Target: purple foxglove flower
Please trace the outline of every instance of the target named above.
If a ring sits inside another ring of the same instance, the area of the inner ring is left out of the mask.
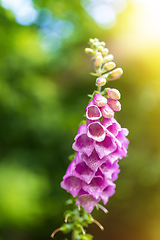
[[[77,153],[74,160],[71,162],[68,168],[64,177],[63,176],[63,180],[68,179],[70,179],[68,178],[73,176],[82,180],[86,182],[86,183],[90,183],[93,178],[95,175],[95,170],[94,172],[91,168],[90,169],[87,165],[82,159],[81,156],[82,154],[78,152]],[[68,181],[70,180],[66,180]]]
[[[121,128],[120,124],[114,119],[114,113],[112,109],[116,106],[113,105],[118,102],[117,100],[113,99],[108,99],[110,103],[107,103],[105,98],[98,93],[94,94],[94,100],[89,103],[86,109],[87,124],[82,124],[79,128],[72,147],[77,153],[74,159],[70,164],[68,168],[61,184],[61,187],[65,189],[73,195],[73,197],[78,196],[77,204],[83,207],[86,211],[91,212],[96,204],[101,200],[102,200],[105,205],[108,201],[109,197],[113,195],[115,191],[115,184],[113,183],[118,177],[119,169],[118,160],[121,159],[127,155],[127,150],[129,142],[126,137],[128,134],[128,130],[124,128]],[[106,112],[113,113],[109,116]],[[102,124],[100,120],[99,120],[102,116]]]
[[[101,198],[104,204],[105,205],[108,201],[110,196],[111,196],[115,193],[115,189],[116,185],[111,181],[110,182],[106,187],[101,194]]]
[[[78,205],[82,206],[87,212],[91,213],[94,207],[100,200],[100,198],[98,199],[95,198],[88,193],[86,192],[82,189],[81,189],[78,195],[78,199],[76,203]]]
[[[101,165],[102,163],[106,162],[106,157],[102,158],[100,158],[96,151],[94,150],[96,149],[94,149],[90,156],[85,155],[87,154],[82,153],[81,158],[82,158],[82,162],[83,160],[91,170],[92,169],[95,173]]]
[[[118,133],[121,129],[121,127],[119,123],[113,118],[111,119],[112,123],[110,126],[106,127],[108,131],[114,135],[115,136],[117,136]]]
[[[66,172],[66,176],[67,174],[69,175],[67,176],[72,175],[79,178],[87,183],[90,183],[92,179],[95,175],[95,171],[92,170],[83,160],[82,155],[84,155],[78,152],[77,153],[75,159],[72,161],[74,161],[74,165],[73,163],[70,173],[69,171],[69,174]]]
[[[76,137],[75,136],[75,141],[72,146],[72,148],[76,151],[83,152],[89,156],[92,152],[94,148],[94,140],[88,137],[87,134],[88,130],[86,125],[84,124],[82,125],[81,125],[78,131],[78,133]]]
[[[95,105],[89,105],[86,110],[86,117],[91,120],[97,120],[102,116],[101,112],[97,106]]]
[[[117,144],[114,142],[113,141],[111,137],[106,136],[104,140],[101,142],[96,142],[95,147],[95,149],[100,159],[101,159],[106,156],[110,154],[116,150],[117,148]]]
[[[106,186],[106,182],[104,178],[103,180],[101,177],[94,177],[91,182],[90,184],[83,183],[83,187],[82,185],[83,190],[87,192],[95,198],[98,199],[101,193],[105,187]]]
[[[106,130],[100,122],[96,121],[97,122],[93,122],[88,125],[88,134],[87,132],[88,137],[89,137],[99,142],[103,141],[105,137],[106,133],[105,130]]]
[[[73,197],[76,197],[81,188],[82,184],[82,180],[78,178],[73,176],[68,176],[70,177],[64,177],[64,179],[61,183],[61,187],[71,193]]]
[[[118,175],[119,171],[120,173],[118,162],[118,160],[117,160],[113,163],[108,160],[100,166],[100,169],[103,174],[104,174],[105,178],[110,179],[113,181],[115,181],[117,179]]]
[[[95,93],[94,96],[94,100],[93,100],[95,105],[99,106],[97,107],[102,107],[106,105],[107,103],[107,99],[105,97],[98,93]]]

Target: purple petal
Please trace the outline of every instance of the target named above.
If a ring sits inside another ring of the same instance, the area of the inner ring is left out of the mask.
[[[104,140],[101,142],[96,142],[95,147],[96,151],[100,158],[104,158],[103,157],[108,155],[114,151],[116,150],[117,146],[112,140],[110,137],[106,136]]]
[[[91,213],[94,207],[100,200],[100,197],[99,199],[95,199],[94,197],[90,195],[86,192],[84,190],[80,190],[77,202],[75,203],[78,205],[82,206],[87,212]]]
[[[77,134],[78,135],[83,133],[87,133],[87,128],[86,124],[82,124],[79,128]]]
[[[112,175],[112,181],[116,181],[118,177],[119,171],[120,173],[120,169],[117,169]]]
[[[113,119],[115,118],[103,118],[103,125],[106,129],[107,128],[111,125],[112,125]]]
[[[104,191],[100,194],[102,195],[100,196],[104,204],[105,205],[108,201],[109,197],[113,195],[115,192],[115,184],[113,183],[109,185],[103,190]]]
[[[91,120],[98,120],[102,115],[99,109],[96,105],[91,105],[87,107],[86,112],[86,117]]]
[[[74,171],[73,170],[73,175],[79,178],[85,182],[89,184],[93,178],[95,174],[94,171],[93,171],[87,166],[85,162],[80,162],[82,163],[77,164]]]
[[[94,100],[93,100],[95,104],[99,107],[105,106],[107,103],[107,99],[105,97],[98,93],[95,93],[94,96]]]
[[[110,180],[115,181],[118,177],[118,173],[120,172],[118,162],[118,160],[113,163],[113,164],[109,161],[107,161],[100,166],[100,169],[103,173],[107,179],[112,179]]]
[[[120,125],[116,123],[111,123],[113,124],[106,129],[113,134],[115,136],[117,136],[118,132],[121,130],[121,126]]]
[[[73,197],[76,197],[78,193],[81,188],[82,184],[82,181],[78,178],[73,176],[69,176],[71,177],[68,177],[64,180],[61,182],[61,187],[71,193]]]
[[[88,125],[88,134],[87,132],[88,137],[89,137],[99,142],[103,141],[105,137],[106,134],[105,129],[101,123],[99,122],[94,122]]]
[[[98,171],[97,170],[101,164],[105,161],[107,161],[103,158],[104,159],[100,159],[96,151],[94,149],[92,153],[89,157],[87,155],[83,154],[82,155],[82,159],[89,167],[90,168],[94,171]]]
[[[75,141],[72,146],[72,148],[76,151],[83,152],[87,154],[89,156],[92,152],[94,148],[94,140],[88,137],[86,133],[82,134],[80,134],[75,137]]]
[[[119,131],[118,135],[115,137],[122,143],[126,140],[126,136],[127,136],[129,132],[128,129],[124,128],[122,128],[121,131]]]
[[[106,184],[105,180],[100,177],[97,177],[93,178],[90,184],[83,183],[82,187],[84,191],[86,191],[90,194],[97,199],[98,199],[100,195],[104,188],[105,188]]]

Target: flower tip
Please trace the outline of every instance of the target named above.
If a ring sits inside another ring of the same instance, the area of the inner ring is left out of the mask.
[[[90,55],[94,55],[94,53],[93,49],[89,48],[85,48],[85,53]]]
[[[106,79],[104,78],[97,78],[96,80],[96,84],[99,86],[104,86],[106,83]]]
[[[117,68],[114,70],[110,73],[109,73],[108,77],[108,81],[116,80],[120,78],[123,73],[123,72],[122,68]]]
[[[117,100],[119,100],[121,96],[119,91],[117,89],[111,88],[107,90],[107,95],[108,93],[109,98]]]

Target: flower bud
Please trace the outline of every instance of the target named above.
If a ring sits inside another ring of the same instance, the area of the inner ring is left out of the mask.
[[[102,56],[104,57],[108,54],[109,50],[106,48],[105,47],[102,51]]]
[[[107,103],[105,106],[101,108],[101,112],[103,117],[106,118],[110,118],[114,117],[114,112]]]
[[[100,67],[102,64],[102,59],[103,61],[102,56],[97,56],[95,59],[95,67],[96,69]]]
[[[70,232],[72,230],[73,226],[72,224],[68,224],[66,223],[62,225],[61,230],[64,234],[66,234]]]
[[[98,122],[93,122],[89,124],[87,128],[88,128],[88,130],[87,134],[89,138],[91,138],[96,141],[100,142],[104,140],[105,139],[106,131],[105,127],[99,122],[97,121]]]
[[[120,111],[121,109],[121,105],[119,101],[114,99],[110,99],[110,97],[107,101],[107,102],[110,107],[111,108],[115,111]]]
[[[109,98],[117,100],[120,99],[121,96],[119,91],[116,89],[112,88],[107,90],[107,95],[108,93]]]
[[[93,49],[89,48],[85,48],[85,53],[90,55],[94,55],[94,53]]]
[[[103,47],[101,46],[99,46],[98,49],[99,52],[102,52],[103,51]]]
[[[94,39],[90,38],[92,39],[89,39],[89,43],[92,45],[94,43]]]
[[[105,47],[106,43],[105,45],[105,42],[100,42],[100,45],[103,47]]]
[[[99,42],[98,38],[94,38],[94,42],[98,42],[99,44]]]
[[[123,70],[120,68],[118,68],[114,70],[110,73],[109,73],[108,77],[108,81],[116,80],[116,79],[120,78],[123,73]]]
[[[99,107],[105,106],[107,103],[107,99],[105,97],[98,93],[95,93],[94,95],[94,99],[93,100],[96,106],[97,105]]]
[[[115,69],[116,64],[114,62],[110,62],[105,64],[104,63],[103,69],[109,71],[113,69],[114,67]]]
[[[96,84],[99,86],[104,86],[106,83],[106,79],[104,78],[97,78],[96,80]]]
[[[95,57],[102,56],[102,53],[101,52],[97,52]]]
[[[97,44],[99,43],[95,42],[93,44],[93,48],[96,49],[97,49],[99,45]]]
[[[105,56],[103,60],[103,63],[106,63],[111,61],[115,58],[114,57],[112,54],[108,54],[110,55]]]

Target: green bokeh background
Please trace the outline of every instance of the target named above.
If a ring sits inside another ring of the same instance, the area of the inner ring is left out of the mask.
[[[88,230],[96,239],[121,240],[160,240],[160,125],[160,66],[160,45],[156,38],[149,41],[150,33],[136,32],[136,28],[140,27],[142,22],[135,22],[136,15],[139,10],[138,6],[128,1],[126,9],[121,13],[117,15],[117,22],[111,29],[101,29],[82,6],[80,1],[50,0],[34,0],[35,8],[42,10],[38,22],[43,22],[46,16],[44,12],[48,9],[55,18],[72,21],[74,31],[67,37],[60,40],[59,48],[55,50],[54,44],[50,46],[50,51],[46,52],[41,47],[42,35],[39,23],[23,26],[17,23],[12,12],[0,6],[0,145],[0,240],[33,240],[50,239],[50,233],[61,225],[64,219],[63,214],[66,209],[65,202],[70,195],[60,188],[60,183],[69,163],[68,156],[73,152],[71,147],[80,122],[83,118],[88,100],[87,94],[93,92],[95,78],[88,74],[93,70],[93,64],[88,56],[84,52],[84,48],[87,47],[88,39],[96,37],[106,42],[110,52],[114,55],[117,66],[123,68],[124,73],[120,80],[110,83],[108,87],[115,87],[121,92],[122,96],[121,100],[122,108],[121,112],[116,113],[116,118],[123,127],[127,127],[130,132],[129,137],[130,143],[128,157],[120,161],[120,172],[115,195],[110,200],[106,207],[109,211],[108,215],[94,209],[93,216],[105,226],[105,231],[101,231],[94,223]],[[58,233],[54,239],[64,239],[63,234]]]

